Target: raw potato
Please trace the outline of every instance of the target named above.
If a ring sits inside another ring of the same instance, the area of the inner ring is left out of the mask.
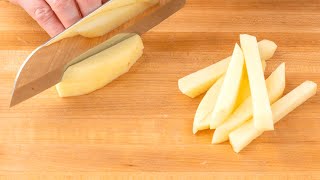
[[[236,108],[240,106],[241,103],[245,100],[251,95],[249,81],[246,68],[244,65],[243,75],[242,73],[242,79],[240,87],[238,96],[236,102],[235,108],[236,106]],[[263,70],[265,71],[266,67],[266,61],[262,61]]]
[[[98,37],[103,35],[111,31],[139,14],[143,12],[148,8],[150,7],[150,3],[139,2],[141,3],[137,3],[125,6],[108,11],[100,13],[84,22],[80,25],[78,26],[77,30],[80,35],[91,38],[92,37]]]
[[[246,99],[250,96],[250,92],[249,79],[248,79],[246,67],[244,65],[244,68],[242,74],[240,86],[238,96],[235,103],[235,107],[237,107]]]
[[[98,14],[102,13],[119,8],[123,8],[121,7],[132,5],[138,3],[148,2],[152,3],[155,1],[153,0],[113,0],[108,2],[108,5],[104,6],[103,8],[99,9],[93,13],[89,14],[90,15],[86,16],[90,18]]]
[[[198,130],[200,130],[209,129],[210,125],[210,119],[212,118],[207,118],[207,116],[211,116],[211,114],[215,106],[216,102],[218,98],[219,93],[224,80],[224,77],[221,77],[207,92],[200,103],[197,110],[194,118],[193,129],[193,133],[196,134]]]
[[[224,122],[227,117],[231,114],[235,107],[235,106],[239,92],[244,66],[244,57],[241,49],[238,44],[236,44],[234,49],[233,54],[226,73],[223,84],[219,93],[217,102],[213,111],[210,123],[210,129],[214,129]]]
[[[71,66],[66,70],[60,83],[56,85],[56,88],[60,97],[77,96],[87,94],[92,92],[103,87],[121,75],[127,72],[138,59],[142,56],[143,52],[143,43],[140,36],[136,35],[123,41],[118,44],[76,64]]]
[[[196,112],[195,118],[194,120],[193,133],[195,134],[197,131],[202,130],[209,129],[210,127],[210,122],[215,105],[222,85],[224,76],[222,76],[207,92],[200,103]],[[235,107],[238,107],[244,100],[250,96],[250,92],[249,81],[247,76],[246,69],[244,68],[242,80],[241,83],[239,93]],[[264,60],[263,67],[265,71],[266,65],[266,64]]]
[[[107,5],[105,5],[101,8],[100,8],[92,13],[85,17],[85,21],[82,21],[85,23],[89,21],[99,14],[114,10],[120,8],[127,6],[128,6],[139,3],[147,3],[147,7],[148,5],[149,7],[158,3],[160,1],[158,0],[111,0],[113,1],[109,1]]]
[[[178,84],[180,91],[184,94],[192,98],[194,98],[205,92],[223,75],[226,71],[230,61],[231,57],[220,61],[210,66],[184,77],[180,79],[179,78]]]
[[[261,60],[259,52],[258,44],[256,38],[256,37],[244,34],[240,35],[240,41],[242,49],[244,54],[249,79],[253,108],[253,115],[255,127],[260,130],[273,130],[274,128],[272,121],[272,114],[267,90],[263,72]]]
[[[240,126],[252,117],[252,101],[251,97],[248,97],[232,114],[226,121],[215,130],[212,141],[214,144],[223,142],[228,140],[229,133]],[[285,87],[285,63],[282,63],[268,78],[266,81],[266,84],[270,101],[271,104],[278,100],[283,94]]]
[[[272,105],[273,121],[274,124],[281,120],[284,117],[311,97],[316,94],[317,88],[317,84],[310,81],[306,81],[286,95],[280,99]],[[260,130],[257,130],[254,126],[253,119],[247,122],[237,129],[230,133],[229,138],[230,138],[230,142],[235,152],[239,152],[248,145],[252,141],[264,132]]]
[[[179,79],[178,83],[180,91],[184,94],[192,98],[196,97],[201,94],[205,92],[224,74],[227,70],[229,63],[231,59],[231,56],[216,63],[198,71],[191,74],[180,79]],[[258,44],[261,57],[262,60],[267,60],[271,58],[274,54],[277,48],[277,46],[274,42],[267,40],[263,40],[258,43]]]
[[[121,25],[127,21],[141,13],[150,7],[156,4],[160,0],[112,0],[108,5],[89,15],[74,28],[77,33],[85,37],[96,37],[101,36],[107,33]]]
[[[145,10],[159,2],[159,0],[112,0],[106,5],[94,12],[85,17],[82,21],[67,29],[61,34],[59,34],[56,38],[51,40],[47,45],[48,45],[66,38],[75,36],[80,35],[87,37],[95,37],[103,35],[109,32],[127,21],[131,18],[136,16]]]

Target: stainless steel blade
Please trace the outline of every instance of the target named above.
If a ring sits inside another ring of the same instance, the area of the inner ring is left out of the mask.
[[[72,64],[78,62],[120,42],[125,39],[135,34],[142,34],[146,32],[163,21],[183,7],[185,3],[185,0],[161,0],[157,6],[150,9],[146,12],[112,31],[102,36],[95,38],[86,38],[81,36],[77,36],[69,38],[50,44],[52,40],[33,51],[25,61],[19,71],[16,78],[11,100],[10,107],[30,98],[51,87],[60,82],[66,68]]]

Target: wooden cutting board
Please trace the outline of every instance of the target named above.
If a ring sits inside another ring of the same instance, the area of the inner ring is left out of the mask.
[[[111,179],[117,177],[146,178],[184,178],[221,179],[225,178],[236,179],[269,179],[273,178],[282,179],[320,179],[320,93],[298,108],[276,125],[276,131],[265,133],[239,154],[234,153],[228,143],[210,145],[213,131],[205,131],[196,135],[192,134],[193,115],[202,97],[191,99],[181,94],[177,86],[177,80],[190,73],[207,66],[231,54],[234,43],[238,42],[240,33],[249,33],[261,39],[269,39],[275,41],[279,47],[274,57],[268,62],[267,75],[282,62],[286,62],[287,72],[287,93],[305,80],[312,80],[320,85],[320,1],[316,0],[293,1],[289,0],[274,1],[266,0],[189,0],[185,8],[143,36],[145,47],[145,54],[131,71],[106,87],[89,95],[64,99],[58,97],[54,87],[10,110],[8,106],[15,75],[22,62],[31,51],[49,38],[39,26],[19,8],[1,0],[0,5],[0,173],[1,177],[11,177],[15,179],[29,179],[33,178],[44,179],[49,177],[78,179],[87,177]]]

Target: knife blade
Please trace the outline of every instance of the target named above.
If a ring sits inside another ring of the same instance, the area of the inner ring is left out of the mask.
[[[64,71],[71,65],[85,59],[130,37],[136,34],[140,35],[146,32],[160,23],[182,8],[184,5],[186,0],[159,0],[158,4],[113,30],[100,37],[91,38],[87,38],[79,35],[61,40],[53,43],[54,38],[36,49],[29,55],[22,65],[16,77],[10,105],[10,107],[14,106],[34,96],[55,85],[61,81]],[[67,53],[65,53],[65,49],[69,49]],[[70,27],[71,28],[77,24]]]

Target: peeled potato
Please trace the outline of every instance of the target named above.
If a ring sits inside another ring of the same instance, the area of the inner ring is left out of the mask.
[[[210,129],[214,129],[224,122],[224,121],[232,112],[235,107],[237,98],[238,96],[243,74],[244,64],[244,57],[241,49],[238,44],[236,44],[234,49],[233,54],[226,73],[225,76],[224,81],[219,94],[218,97],[217,102],[214,108],[211,119],[210,124]]]
[[[240,37],[241,48],[242,48],[245,58],[246,65],[248,74],[251,93],[253,106],[253,116],[256,129],[265,130],[272,130],[274,129],[272,121],[272,114],[267,90],[263,71],[259,49],[256,37],[245,34],[241,34]]]
[[[100,36],[105,34],[109,32],[115,28],[121,25],[127,21],[143,12],[145,10],[159,2],[159,0],[112,0],[102,7],[85,17],[79,22],[67,29],[49,42],[48,41],[48,45],[66,38],[75,36],[80,35],[91,38]]]
[[[244,65],[243,75],[242,73],[242,78],[241,78],[242,80],[240,86],[239,92],[236,102],[235,106],[236,108],[239,107],[242,102],[248,98],[251,94],[250,90],[250,86],[248,76],[246,67]],[[266,61],[263,60],[262,62],[263,70],[265,71],[267,64],[266,66]]]
[[[228,119],[215,130],[212,141],[214,144],[223,142],[229,140],[228,136],[232,131],[240,126],[251,118],[252,118],[252,112],[253,114],[252,105],[252,99],[253,98],[249,97],[247,99],[243,101],[241,105],[234,111]],[[283,94],[285,87],[285,64],[283,63],[267,78],[266,82],[268,94],[270,99],[270,103],[273,103],[279,99]]]
[[[209,129],[210,127],[210,123],[213,111],[217,101],[224,78],[224,76],[222,76],[206,93],[199,105],[196,112],[194,119],[193,131],[194,135],[197,131],[202,130]],[[244,68],[242,75],[242,80],[240,85],[238,97],[237,98],[235,108],[239,107],[245,99],[246,99],[250,96],[250,92],[249,81],[247,75],[246,69]],[[264,71],[266,67],[266,62],[262,62]]]
[[[179,79],[178,84],[180,91],[184,94],[192,98],[196,97],[205,92],[227,71],[228,66],[231,59],[231,56],[216,63],[198,71]],[[263,40],[258,43],[260,54],[262,60],[267,60],[271,58],[274,54],[277,48],[277,46],[274,42],[267,40]]]
[[[247,74],[246,68],[245,65],[242,73],[242,74],[240,86],[238,96],[235,103],[235,107],[238,107],[246,98],[250,96],[250,91],[249,80]]]
[[[77,32],[81,35],[85,37],[96,37],[101,36],[111,31],[144,11],[152,5],[153,4],[143,2],[139,2],[139,3],[132,4],[114,9],[108,11],[102,12],[86,20],[77,27]]]
[[[281,120],[284,117],[311,97],[316,94],[317,90],[317,84],[311,81],[306,81],[283,97],[276,102],[271,106],[273,115],[273,122],[274,124]],[[235,130],[231,132],[229,136],[230,142],[235,152],[239,152],[249,144],[256,138],[260,136],[264,132],[260,130],[257,130],[254,126],[253,118]]]
[[[200,130],[209,129],[210,123],[210,117],[212,112],[216,104],[217,99],[224,80],[224,77],[221,77],[207,92],[200,103],[196,112],[194,119],[193,129],[193,133],[196,134],[198,130]]]
[[[140,36],[136,35],[121,42],[114,46],[86,59],[78,63],[71,66],[66,70],[60,83],[56,85],[56,88],[60,97],[78,96],[90,93],[94,91],[103,87],[112,81],[128,71],[138,59],[142,56],[144,47]]]

